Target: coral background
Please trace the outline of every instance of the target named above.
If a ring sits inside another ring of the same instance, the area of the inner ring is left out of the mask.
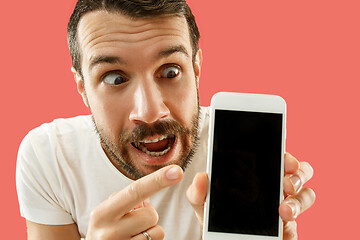
[[[233,0],[212,1],[208,0],[188,0],[198,22],[202,37],[200,43],[204,58],[200,83],[200,97],[202,105],[209,105],[211,96],[216,92],[223,91],[277,94],[286,99],[288,107],[287,128],[287,150],[300,160],[311,162],[316,174],[307,185],[313,187],[317,194],[317,200],[313,207],[298,218],[299,230],[299,239],[354,239],[358,234],[358,217],[360,213],[358,188],[360,163],[358,154],[360,127],[359,98],[360,84],[360,2],[356,0],[320,0],[282,1],[255,0],[251,1]],[[30,1],[6,1],[1,4],[0,17],[1,30],[0,45],[1,85],[0,89],[1,129],[1,164],[0,183],[2,191],[0,209],[2,215],[0,224],[2,239],[26,239],[25,220],[20,217],[15,184],[15,172],[17,149],[22,139],[29,130],[57,118],[89,113],[77,92],[70,69],[71,63],[66,41],[66,26],[76,0],[58,1],[34,0]]]

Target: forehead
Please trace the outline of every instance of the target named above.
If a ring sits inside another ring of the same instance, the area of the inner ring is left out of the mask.
[[[78,38],[79,46],[85,61],[93,58],[96,54],[124,52],[123,50],[132,51],[132,53],[148,51],[155,51],[165,45],[182,45],[191,51],[191,46],[189,32],[185,17],[175,16],[170,16],[151,18],[138,18],[134,19],[118,13],[110,13],[103,10],[88,13],[81,18],[78,28]]]

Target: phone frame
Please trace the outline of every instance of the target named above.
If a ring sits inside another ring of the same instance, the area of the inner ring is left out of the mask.
[[[225,239],[230,240],[260,240],[258,239],[267,240],[281,240],[283,233],[283,222],[279,215],[279,223],[278,236],[272,236],[254,235],[231,233],[209,232],[208,229],[209,207],[210,203],[211,181],[212,163],[214,132],[215,114],[215,110],[227,110],[251,112],[272,113],[278,113],[282,114],[282,139],[281,150],[282,154],[281,159],[281,168],[279,200],[280,200],[279,205],[283,199],[284,154],[285,154],[286,130],[286,103],[284,99],[279,96],[273,95],[242,93],[220,92],[212,96],[210,111],[209,133],[208,144],[207,167],[207,172],[209,181],[207,195],[204,210],[203,239],[206,240],[221,240]]]

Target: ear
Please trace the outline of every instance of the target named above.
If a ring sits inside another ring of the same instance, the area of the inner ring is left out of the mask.
[[[203,61],[202,56],[202,51],[203,50],[199,49],[196,55],[195,60],[194,66],[195,74],[197,85],[198,88],[199,86],[199,80],[201,71],[202,59]]]
[[[78,92],[81,96],[85,105],[88,107],[89,107],[89,105],[85,90],[84,83],[84,82],[81,76],[73,66],[71,67],[71,71],[74,75],[74,78],[76,83]]]

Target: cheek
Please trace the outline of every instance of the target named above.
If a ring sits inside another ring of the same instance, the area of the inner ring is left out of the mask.
[[[89,91],[88,98],[90,108],[96,122],[97,126],[106,136],[108,138],[114,141],[114,140],[118,139],[120,133],[125,127],[126,122],[128,114],[125,106],[123,105],[126,101],[120,97],[122,95],[112,95],[104,92],[98,91]]]
[[[171,89],[169,94],[167,94],[166,103],[171,113],[174,118],[187,126],[192,123],[191,122],[194,114],[196,113],[198,105],[197,100],[197,90],[195,80],[187,84],[183,84],[181,87],[173,88]]]

